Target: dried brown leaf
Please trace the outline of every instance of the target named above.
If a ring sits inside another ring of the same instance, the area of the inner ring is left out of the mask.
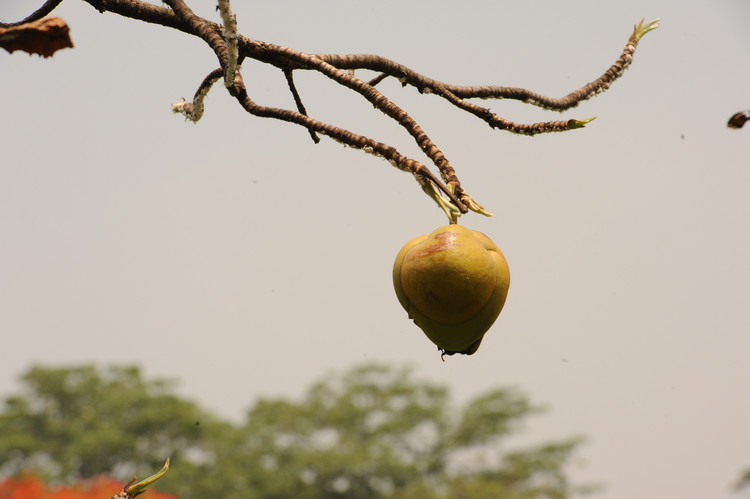
[[[744,110],[746,111],[741,111],[734,114],[729,120],[727,124],[729,128],[737,129],[742,128],[745,123],[750,119],[750,110]]]
[[[45,57],[50,57],[58,50],[65,48],[72,48],[73,44],[69,34],[69,27],[63,19],[56,17],[46,17],[36,21],[6,28],[0,28],[0,46],[11,53],[16,50],[20,50]]]

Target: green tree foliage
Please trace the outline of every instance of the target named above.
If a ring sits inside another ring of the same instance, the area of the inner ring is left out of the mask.
[[[124,478],[158,468],[168,454],[173,466],[158,488],[184,499],[214,497],[225,499],[278,498],[408,498],[565,498],[585,489],[571,485],[564,470],[581,439],[573,438],[529,448],[512,448],[508,442],[524,419],[539,411],[520,392],[499,388],[472,399],[463,409],[453,409],[446,387],[415,379],[408,368],[397,369],[379,365],[364,365],[314,384],[300,402],[283,399],[260,399],[249,409],[245,423],[237,426],[220,420],[172,394],[173,384],[161,380],[144,381],[136,367],[100,370],[90,367],[63,369],[33,368],[23,376],[24,394],[6,399],[0,419],[0,476],[31,468],[53,480],[64,481],[114,472]]]
[[[735,485],[735,489],[738,490],[744,489],[750,487],[750,468],[741,473]]]
[[[113,367],[103,370],[86,366],[70,368],[54,368],[34,367],[22,376],[24,394],[6,398],[0,419],[0,472],[5,475],[25,469],[35,469],[54,483],[113,473],[124,477],[160,469],[168,455],[178,459],[191,447],[200,444],[200,435],[193,423],[205,416],[197,406],[174,395],[172,383],[161,380],[145,382],[136,367]]]

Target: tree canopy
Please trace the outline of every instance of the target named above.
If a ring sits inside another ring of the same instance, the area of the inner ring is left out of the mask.
[[[5,399],[0,419],[0,432],[4,436],[0,442],[0,472],[7,474],[30,468],[39,470],[43,476],[55,481],[65,481],[111,473],[125,477],[141,470],[159,469],[168,454],[178,459],[192,446],[200,445],[200,433],[193,423],[203,417],[205,413],[192,403],[179,398],[172,393],[173,384],[164,380],[144,381],[137,367],[112,367],[105,369],[85,366],[69,368],[33,367],[21,377],[25,393]]]
[[[50,482],[64,483],[108,473],[124,480],[159,468],[168,455],[174,463],[168,475],[160,481],[158,489],[186,499],[194,497],[248,498],[415,497],[436,498],[449,497],[564,498],[586,489],[572,484],[565,473],[570,457],[582,441],[576,437],[522,449],[509,448],[508,438],[517,434],[522,421],[540,410],[514,389],[498,388],[477,396],[460,408],[452,406],[447,387],[416,379],[410,369],[370,364],[332,375],[312,385],[302,399],[261,398],[252,405],[243,424],[232,424],[174,394],[174,383],[163,380],[144,380],[137,367],[98,368],[91,366],[60,368],[34,367],[22,376],[23,393],[6,398],[0,414],[0,478],[31,469]]]

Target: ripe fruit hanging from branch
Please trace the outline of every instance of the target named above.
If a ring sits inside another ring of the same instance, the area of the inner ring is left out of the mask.
[[[484,335],[496,320],[505,302],[510,283],[509,267],[503,254],[488,236],[456,224],[438,227],[430,234],[417,237],[408,242],[397,255],[393,270],[394,287],[399,301],[409,315],[428,337],[445,354],[451,355],[457,353],[470,355],[476,352]]]
[[[229,0],[217,0],[222,23],[200,17],[182,0],[163,0],[163,5],[143,0],[84,0],[100,12],[110,12],[152,24],[171,28],[202,39],[215,54],[219,67],[211,69],[196,89],[193,100],[175,103],[171,110],[196,123],[203,117],[205,97],[216,82],[223,81],[225,89],[245,111],[256,117],[280,120],[305,128],[315,143],[323,136],[388,161],[394,167],[412,174],[420,186],[444,211],[451,224],[408,242],[396,259],[393,276],[398,299],[416,323],[444,354],[473,354],[504,306],[509,284],[508,266],[502,253],[486,235],[456,225],[458,218],[469,211],[491,216],[463,187],[451,162],[415,119],[386,95],[379,83],[388,78],[397,79],[403,87],[412,87],[422,94],[432,94],[487,123],[491,128],[529,136],[582,128],[595,118],[573,118],[527,124],[513,122],[478,103],[479,99],[514,100],[554,111],[564,111],[609,89],[631,64],[637,47],[643,35],[659,27],[657,19],[635,25],[618,59],[597,78],[561,97],[549,97],[527,89],[494,85],[459,85],[434,79],[393,60],[373,54],[313,54],[254,39],[241,34]],[[401,127],[418,146],[421,156],[412,159],[385,142],[327,123],[308,114],[293,78],[294,72],[315,71],[333,83],[355,93]],[[244,82],[241,64],[252,61],[274,66],[283,73],[295,104],[295,109],[271,107],[256,102]],[[37,21],[51,12],[63,0],[45,0],[42,7],[22,21],[8,24],[0,23],[0,30],[14,29],[20,25]],[[730,127],[740,128],[748,118],[748,114],[738,113],[729,122]],[[335,189],[322,189],[328,197]]]

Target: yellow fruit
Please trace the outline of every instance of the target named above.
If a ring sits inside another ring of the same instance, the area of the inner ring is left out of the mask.
[[[504,256],[498,247],[485,235],[456,224],[436,228],[430,235],[423,235],[409,241],[397,255],[393,270],[394,287],[399,301],[409,315],[428,337],[445,354],[461,353],[470,355],[476,352],[484,335],[495,321],[504,305],[510,282],[509,268]]]

